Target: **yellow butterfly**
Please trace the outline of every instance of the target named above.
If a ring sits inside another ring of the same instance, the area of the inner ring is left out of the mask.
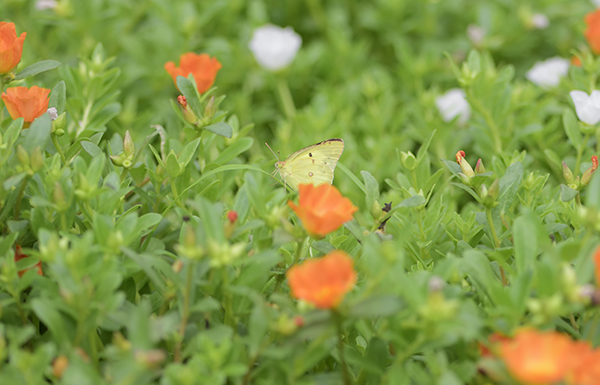
[[[334,176],[334,171],[338,161],[341,156],[344,149],[344,143],[342,139],[335,138],[320,142],[302,149],[293,153],[284,161],[279,161],[275,163],[276,170],[284,180],[284,184],[289,185],[292,190],[297,191],[299,184],[310,184],[317,185],[325,183],[332,184]]]

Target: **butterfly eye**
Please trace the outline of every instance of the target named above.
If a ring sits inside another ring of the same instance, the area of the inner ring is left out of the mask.
[[[279,168],[279,162],[275,162],[274,166],[277,168]]]

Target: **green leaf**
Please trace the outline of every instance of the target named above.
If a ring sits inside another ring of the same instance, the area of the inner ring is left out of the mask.
[[[508,167],[505,174],[499,179],[499,185],[500,193],[498,198],[499,206],[496,208],[502,213],[508,211],[516,195],[517,190],[520,185],[523,174],[523,165],[519,162],[515,162]]]
[[[30,154],[36,147],[40,147],[41,150],[45,150],[46,146],[50,139],[51,127],[51,120],[48,114],[44,113],[39,117],[34,120],[29,129],[24,130],[23,134],[27,136],[22,139],[24,139],[22,144],[24,149]]]
[[[579,191],[575,189],[573,189],[564,184],[561,184],[560,187],[561,193],[560,197],[562,202],[568,202],[575,198],[579,193]]]
[[[365,202],[366,202],[366,206],[369,210],[373,205],[373,203],[379,199],[380,193],[379,189],[379,185],[376,179],[367,171],[362,170],[361,174],[363,178],[366,191]]]
[[[436,130],[434,130],[426,139],[420,147],[417,154],[416,163],[419,164],[423,159],[426,154],[432,140],[436,132]]]
[[[57,68],[62,64],[58,61],[52,60],[45,60],[33,64],[27,67],[15,75],[14,80],[21,80],[34,75]]]
[[[149,213],[143,215],[139,217],[136,223],[136,228],[135,233],[141,233],[146,230],[158,224],[162,220],[162,216],[157,213]]]
[[[198,118],[202,118],[202,108],[200,102],[198,93],[195,86],[192,82],[186,78],[182,76],[177,76],[176,82],[179,90],[183,95],[186,99],[187,103]]]
[[[251,148],[254,142],[254,138],[242,138],[236,140],[233,144],[226,148],[213,162],[220,165],[224,164],[230,161],[242,153],[246,151]]]
[[[513,226],[513,234],[516,268],[518,272],[523,272],[533,267],[533,263],[537,257],[538,241],[538,235],[536,230],[542,226],[532,214],[524,214],[516,219]],[[541,229],[542,236],[546,236],[544,229]]]
[[[104,167],[105,160],[105,156],[97,156],[92,159],[90,164],[86,173],[87,179],[91,186],[96,186],[99,182],[102,175],[102,171]]]
[[[203,127],[203,129],[213,133],[217,135],[222,136],[227,138],[231,138],[233,133],[232,129],[227,123],[223,122],[219,122]]]
[[[65,111],[66,101],[66,85],[64,81],[60,81],[51,91],[49,103],[49,107],[55,107],[59,115]]]
[[[585,190],[586,192],[585,202],[587,206],[591,206],[593,207],[600,208],[600,172],[594,172],[591,179],[590,183]]]
[[[574,148],[577,150],[581,147],[582,139],[578,121],[573,111],[569,107],[564,111],[562,119],[565,131]]]
[[[337,164],[337,168],[341,169],[346,175],[350,177],[355,184],[366,194],[366,189],[364,185],[356,175],[344,165],[342,163],[338,162]]]
[[[82,147],[88,154],[94,158],[101,156],[103,152],[97,145],[92,142],[87,140],[84,140],[80,142],[80,143]]]
[[[168,155],[166,161],[166,170],[168,173],[170,177],[175,178],[181,174],[183,170],[182,169],[177,158],[177,157],[173,151],[172,149],[171,151]]]
[[[358,318],[367,318],[384,317],[393,315],[400,311],[403,307],[403,302],[399,297],[391,295],[381,295],[377,296],[372,296],[352,306],[349,311],[349,315]]]
[[[393,208],[395,209],[405,207],[409,208],[412,207],[417,207],[425,204],[426,200],[423,196],[419,195],[415,195],[404,200]]]
[[[458,173],[462,172],[459,164],[455,161],[445,160],[446,159],[442,160],[446,166],[454,175],[458,175]]]
[[[52,334],[56,343],[60,345],[68,345],[70,340],[66,327],[67,325],[65,321],[54,304],[54,302],[47,299],[35,298],[29,302],[32,309],[36,315],[48,328]]]
[[[197,150],[201,140],[201,138],[198,138],[193,141],[189,143],[182,149],[178,158],[179,162],[183,164],[182,167],[183,167],[187,166],[194,156]]]
[[[17,140],[21,134],[24,122],[24,118],[18,118],[11,123],[6,132],[2,134],[3,138],[2,139],[3,144],[7,146],[8,148],[12,147]]]

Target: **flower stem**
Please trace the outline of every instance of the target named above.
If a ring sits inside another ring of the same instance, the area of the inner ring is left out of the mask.
[[[492,212],[491,208],[486,208],[486,216],[490,230],[494,243],[495,248],[499,248],[500,246],[500,241],[497,235],[492,216]]]
[[[580,166],[582,157],[584,151],[590,136],[587,132],[584,137],[584,139],[581,145],[577,150],[576,164],[575,166],[574,173],[575,175],[579,174],[580,170]]]
[[[496,232],[496,231],[492,216],[492,209],[488,207],[487,209],[486,207],[486,216],[490,230],[494,243],[494,245],[495,249],[499,248],[501,244]],[[504,267],[499,267],[501,278],[504,287],[508,285],[508,283],[505,272],[503,268]]]
[[[294,103],[288,84],[286,80],[282,78],[280,78],[277,83],[277,87],[283,106],[283,108],[287,118],[290,120],[295,116],[296,112]]]
[[[233,327],[234,325],[233,313],[232,300],[231,292],[229,292],[229,273],[226,266],[222,266],[222,284],[224,308],[224,323],[225,325]]]
[[[338,337],[338,344],[339,356],[342,368],[342,372],[343,382],[344,385],[351,385],[352,383],[349,372],[347,363],[346,362],[344,352],[344,346],[342,338],[343,334],[342,325],[342,316],[337,310],[332,310],[332,314],[334,321],[336,325]]]
[[[58,142],[57,136],[53,134],[51,134],[51,140],[60,156],[62,161],[64,165],[67,165],[67,161],[64,153],[62,149],[62,148]]]
[[[25,191],[25,189],[30,178],[28,174],[23,180],[16,201],[14,211],[14,220],[18,220],[20,215],[20,211],[22,199]]]
[[[190,259],[187,269],[188,269],[187,273],[186,284],[184,292],[182,293],[183,297],[183,303],[182,316],[178,333],[179,334],[177,343],[174,350],[174,362],[181,362],[181,350],[188,321],[190,312],[189,310],[190,306],[190,298],[192,289],[193,275],[195,265]]]

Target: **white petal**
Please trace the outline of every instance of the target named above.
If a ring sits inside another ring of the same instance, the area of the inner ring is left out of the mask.
[[[569,65],[569,61],[566,59],[555,57],[542,62],[538,62],[527,72],[526,76],[528,80],[541,87],[547,88],[556,86],[560,83],[560,79],[568,73]]]
[[[600,93],[597,91],[592,92],[592,97],[588,96],[588,94],[582,91],[571,91],[570,94],[575,106],[576,112],[579,119],[585,123],[590,125],[594,125],[600,121],[600,107],[596,107],[595,103],[592,99],[596,100],[600,97]]]
[[[470,106],[466,100],[464,90],[456,88],[448,91],[443,95],[436,98],[435,103],[444,121],[447,122],[452,121],[455,117],[459,116],[459,122],[462,123],[466,122],[470,116]]]
[[[283,28],[269,24],[254,30],[249,47],[258,63],[264,68],[272,71],[276,71],[289,65],[295,57],[302,41],[301,37],[293,31],[292,27]]]

